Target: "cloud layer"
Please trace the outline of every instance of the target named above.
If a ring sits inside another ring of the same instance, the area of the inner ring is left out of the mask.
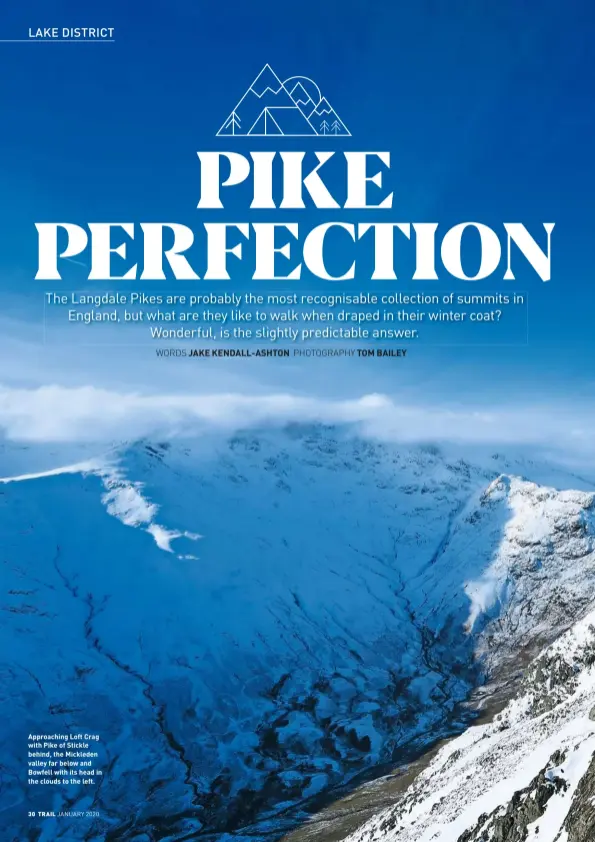
[[[400,404],[397,399],[378,394],[368,394],[353,400],[327,400],[288,394],[246,395],[237,393],[215,394],[171,394],[149,395],[130,392],[125,393],[91,387],[71,388],[57,386],[23,389],[0,386],[0,429],[9,441],[35,443],[108,443],[147,437],[164,437],[199,434],[216,431],[229,432],[242,428],[298,422],[357,425],[363,434],[387,440],[411,442],[422,441],[521,446],[531,445],[588,457],[595,456],[595,438],[590,428],[591,413],[586,408],[579,412],[568,407],[520,406],[475,410],[471,407],[458,407]]]

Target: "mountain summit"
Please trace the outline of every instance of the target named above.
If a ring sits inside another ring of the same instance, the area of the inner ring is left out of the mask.
[[[301,106],[301,105],[305,106],[309,104],[315,106],[314,102],[303,86],[301,82],[297,82],[290,92],[292,98],[297,105]]]
[[[249,89],[260,98],[268,91],[277,94],[282,92],[286,93],[282,82],[272,69],[268,63],[267,63],[252,83]]]

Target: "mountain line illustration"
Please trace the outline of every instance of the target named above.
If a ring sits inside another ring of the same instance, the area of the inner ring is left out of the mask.
[[[352,136],[347,127],[313,80],[304,76],[294,76],[282,81],[267,62],[218,131],[216,136],[286,136],[293,137],[316,136]]]

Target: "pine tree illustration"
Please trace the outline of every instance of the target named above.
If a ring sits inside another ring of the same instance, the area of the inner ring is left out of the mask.
[[[341,128],[340,124],[339,124],[338,120],[336,120],[332,123],[331,127],[331,131],[336,135],[340,132]]]
[[[324,135],[326,135],[329,131],[329,126],[326,120],[323,120],[320,127],[320,132]]]
[[[236,129],[240,129],[241,122],[234,109],[232,113],[231,118],[232,135],[235,135]]]

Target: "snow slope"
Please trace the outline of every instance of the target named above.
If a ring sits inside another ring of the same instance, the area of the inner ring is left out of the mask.
[[[370,842],[377,839],[407,842],[514,842],[522,840],[538,840],[542,842],[590,842],[595,836],[595,680],[595,612],[591,612],[537,658],[527,672],[521,692],[489,725],[470,728],[460,737],[450,742],[410,788],[396,807],[381,814],[349,838],[352,842]]]
[[[280,826],[277,819],[300,803],[366,767],[412,753],[434,738],[462,727],[460,706],[486,669],[494,674],[522,648],[536,646],[560,633],[589,606],[595,578],[593,495],[587,491],[555,490],[513,475],[522,471],[566,489],[574,480],[547,466],[448,454],[434,447],[403,447],[364,440],[347,429],[295,425],[288,428],[251,431],[227,439],[138,443],[62,468],[45,458],[42,470],[17,470],[18,457],[9,452],[11,471],[0,484],[0,521],[3,574],[2,641],[7,643],[0,682],[0,711],[12,726],[3,736],[0,807],[10,838],[22,838],[27,809],[98,809],[100,818],[44,824],[42,839],[182,840],[199,831],[221,837],[252,825],[252,836]],[[49,786],[32,795],[24,774],[28,732],[100,731],[106,777],[93,793]]]

